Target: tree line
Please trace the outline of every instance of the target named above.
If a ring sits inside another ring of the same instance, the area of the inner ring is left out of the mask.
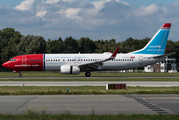
[[[142,48],[147,44],[150,39],[151,38],[138,39],[134,39],[130,37],[125,40],[121,42],[116,42],[116,40],[115,39],[105,40],[93,40],[87,37],[81,37],[80,39],[76,39],[70,36],[71,37],[66,37],[63,41],[61,37],[58,37],[60,38],[54,40],[48,39],[47,41],[41,36],[28,35],[26,36],[22,35],[19,31],[15,31],[15,29],[13,28],[5,28],[1,30],[0,31],[0,64],[1,64],[7,61],[11,58],[15,56],[27,54],[31,54],[50,53],[101,53],[110,51],[112,52],[117,48],[115,47],[119,47],[119,53],[126,53],[134,51]],[[176,52],[177,53],[169,57],[172,57],[177,58],[177,62],[179,62],[179,41],[176,41],[168,40],[166,49],[167,47],[166,53],[172,52]]]

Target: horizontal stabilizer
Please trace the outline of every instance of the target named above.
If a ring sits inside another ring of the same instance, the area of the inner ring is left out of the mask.
[[[166,56],[169,56],[176,53],[177,52],[171,52],[173,53],[169,53],[162,55],[152,57],[154,58],[158,58]]]

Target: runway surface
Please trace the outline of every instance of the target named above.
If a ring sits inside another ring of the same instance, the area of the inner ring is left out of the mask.
[[[14,96],[0,96],[0,114],[19,114],[26,113],[28,109],[29,108],[36,111],[36,112],[45,110],[47,113],[54,114],[60,114],[64,113],[77,114],[83,115],[87,114],[93,114],[91,113],[103,115],[106,114],[114,115],[119,114],[154,114],[179,114],[179,95],[173,94],[175,95],[36,95]]]
[[[179,76],[150,76],[136,77],[131,77],[117,76],[109,76],[99,77],[101,76],[97,77],[74,77],[70,76],[72,77],[0,77],[0,79],[10,79],[8,80],[15,79],[127,79],[142,78],[150,78],[148,79],[155,78],[179,78]]]
[[[106,86],[106,84],[126,84],[128,86],[137,86],[154,87],[166,87],[179,86],[179,82],[149,82],[151,81],[144,82],[136,81],[138,82],[132,81],[85,81],[87,82],[83,81],[38,81],[40,82],[36,81],[0,81],[0,86]]]

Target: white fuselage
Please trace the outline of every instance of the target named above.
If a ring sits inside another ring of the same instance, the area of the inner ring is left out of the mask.
[[[141,68],[145,66],[154,64],[165,59],[165,57],[157,58],[152,58],[156,55],[137,54],[117,54],[115,58],[115,59],[109,61],[103,62],[103,65],[99,66],[98,69],[88,69],[91,71],[110,71],[123,70],[130,69]],[[110,57],[111,55],[111,53],[104,53],[102,54],[45,54],[45,65],[44,70],[47,71],[60,71],[60,67],[63,65],[77,65],[85,63],[88,63],[105,59]],[[80,69],[80,71],[85,71],[86,67],[85,69]]]

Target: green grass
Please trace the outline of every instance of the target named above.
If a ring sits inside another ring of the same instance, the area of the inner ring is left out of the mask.
[[[177,120],[179,119],[179,115],[135,115],[137,114],[129,115],[120,114],[118,115],[92,115],[94,114],[88,115],[73,115],[69,114],[53,115],[44,114],[46,115],[37,114],[39,115],[30,114],[26,114],[24,115],[0,115],[0,119],[3,120],[34,120]]]
[[[91,76],[95,77],[96,76],[124,76],[128,77],[133,76],[179,76],[179,73],[142,73],[144,72],[136,73],[127,73],[111,72],[112,73],[104,72],[93,72],[92,71]],[[72,77],[79,76],[77,77],[85,76],[85,73],[83,72],[79,73],[81,74],[75,75],[61,75],[61,73],[57,71],[55,72],[47,71],[43,72],[45,71],[41,72],[22,72],[23,77]],[[18,77],[18,73],[8,72],[0,72],[0,77]]]
[[[107,89],[103,86],[65,86],[1,86],[0,89],[0,95],[81,95],[100,94],[179,94],[179,87],[127,87],[127,89],[125,90],[105,90]],[[67,92],[67,88],[69,88],[69,92]]]

